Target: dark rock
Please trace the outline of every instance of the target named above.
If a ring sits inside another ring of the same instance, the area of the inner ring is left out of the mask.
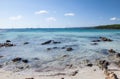
[[[12,42],[10,40],[6,40],[6,42]]]
[[[26,63],[30,62],[26,59],[22,60],[22,62]]]
[[[60,79],[65,79],[63,78],[62,78]]]
[[[50,43],[54,40],[49,40],[43,43],[40,44],[42,45],[50,44]]]
[[[53,47],[53,49],[57,49],[59,47]]]
[[[53,44],[57,44],[62,42],[59,42],[53,41]]]
[[[116,56],[116,58],[120,58],[120,53],[117,53]]]
[[[103,41],[107,41],[111,42],[112,40],[108,38],[104,37],[98,37]]]
[[[23,59],[19,57],[18,57],[11,60],[14,62],[19,62]]]
[[[10,47],[15,46],[15,45],[8,42],[4,43],[0,43],[0,47]]]
[[[25,42],[24,45],[29,44],[29,42]]]
[[[11,47],[16,45],[9,43],[8,43],[4,43],[5,48],[6,47]]]
[[[20,69],[24,69],[24,67],[17,67]]]
[[[63,57],[69,57],[69,55],[63,55]]]
[[[51,48],[47,48],[47,50],[51,50]]]
[[[57,44],[62,42],[58,42],[53,40],[49,40],[43,43],[40,44],[43,45],[44,45],[52,43],[53,44]]]
[[[116,53],[116,51],[112,49],[108,50],[108,52],[112,54],[115,53]]]
[[[39,58],[35,57],[37,58],[33,58],[33,60],[39,60]]]
[[[116,61],[118,62],[114,62],[119,68],[120,66],[120,61]]]
[[[3,58],[5,56],[0,56],[0,58]]]
[[[0,68],[2,68],[4,66],[0,64]]]
[[[33,78],[24,78],[27,79],[35,79]]]
[[[103,70],[103,69],[108,70],[108,66],[111,64],[107,61],[105,60],[99,60],[98,64],[99,68]]]
[[[69,68],[69,69],[73,67],[73,64],[68,64],[65,66]]]
[[[90,63],[91,64],[87,64],[87,66],[92,67],[94,65]]]
[[[94,40],[91,42],[100,42],[102,40]]]
[[[63,47],[60,49],[65,49],[67,47]]]
[[[78,70],[75,71],[70,75],[75,76],[78,72]]]
[[[70,47],[65,50],[67,51],[72,51],[74,49]]]

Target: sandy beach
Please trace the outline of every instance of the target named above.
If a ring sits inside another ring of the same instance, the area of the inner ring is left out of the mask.
[[[36,79],[105,79],[106,75],[104,73],[104,71],[103,71],[96,66],[92,66],[94,67],[87,67],[74,69],[66,70],[63,72],[52,72],[54,71],[47,72],[43,72],[37,73],[39,72],[33,72],[30,74],[26,73],[22,73],[16,72],[7,71],[0,69],[0,78],[3,79],[33,79],[31,78]],[[109,71],[112,72],[113,72],[118,76],[116,77],[120,78],[120,68],[117,67],[113,65],[110,65],[109,67]],[[79,72],[75,75],[74,76],[72,75],[74,71],[78,70],[77,71]],[[114,78],[109,78],[112,79]],[[64,73],[66,74],[63,74]]]

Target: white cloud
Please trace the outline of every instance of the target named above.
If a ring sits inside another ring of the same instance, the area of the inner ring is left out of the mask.
[[[10,20],[14,20],[14,21],[22,19],[22,16],[20,15],[16,16],[9,17]]]
[[[120,19],[116,17],[113,17],[109,19],[112,21],[116,21],[120,20]]]
[[[54,17],[50,17],[46,19],[46,21],[51,22],[55,22],[56,20],[56,18]]]
[[[65,13],[64,16],[75,16],[75,14],[73,13]]]
[[[41,11],[36,11],[35,14],[47,14],[49,12],[45,10],[39,10]]]

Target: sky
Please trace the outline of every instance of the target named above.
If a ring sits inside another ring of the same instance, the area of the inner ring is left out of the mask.
[[[102,25],[113,24],[119,24],[120,22],[120,0],[0,0],[0,28],[55,28],[74,27],[86,27]]]

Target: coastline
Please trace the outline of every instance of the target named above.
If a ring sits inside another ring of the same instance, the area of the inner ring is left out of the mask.
[[[0,77],[3,79],[40,79],[38,78],[47,79],[80,79],[78,78],[87,79],[96,79],[94,78],[101,79],[114,79],[112,78],[105,78],[109,75],[108,74],[112,75],[116,74],[119,79],[120,72],[119,74],[120,62],[119,38],[119,34],[120,34],[118,31],[113,33],[114,32],[105,32],[103,31],[99,32],[95,30],[94,32],[91,32],[83,30],[85,32],[80,32],[74,33],[75,29],[72,33],[70,31],[63,33],[58,32],[54,32],[51,36],[51,32],[47,33],[35,32],[19,32],[19,31],[14,34],[16,32],[7,32],[3,34],[1,34],[2,39],[0,45],[0,52],[1,50],[0,57]],[[10,35],[14,35],[13,37]],[[8,39],[12,37],[12,39]],[[60,34],[55,34],[58,33]],[[45,37],[48,36],[50,37]]]

